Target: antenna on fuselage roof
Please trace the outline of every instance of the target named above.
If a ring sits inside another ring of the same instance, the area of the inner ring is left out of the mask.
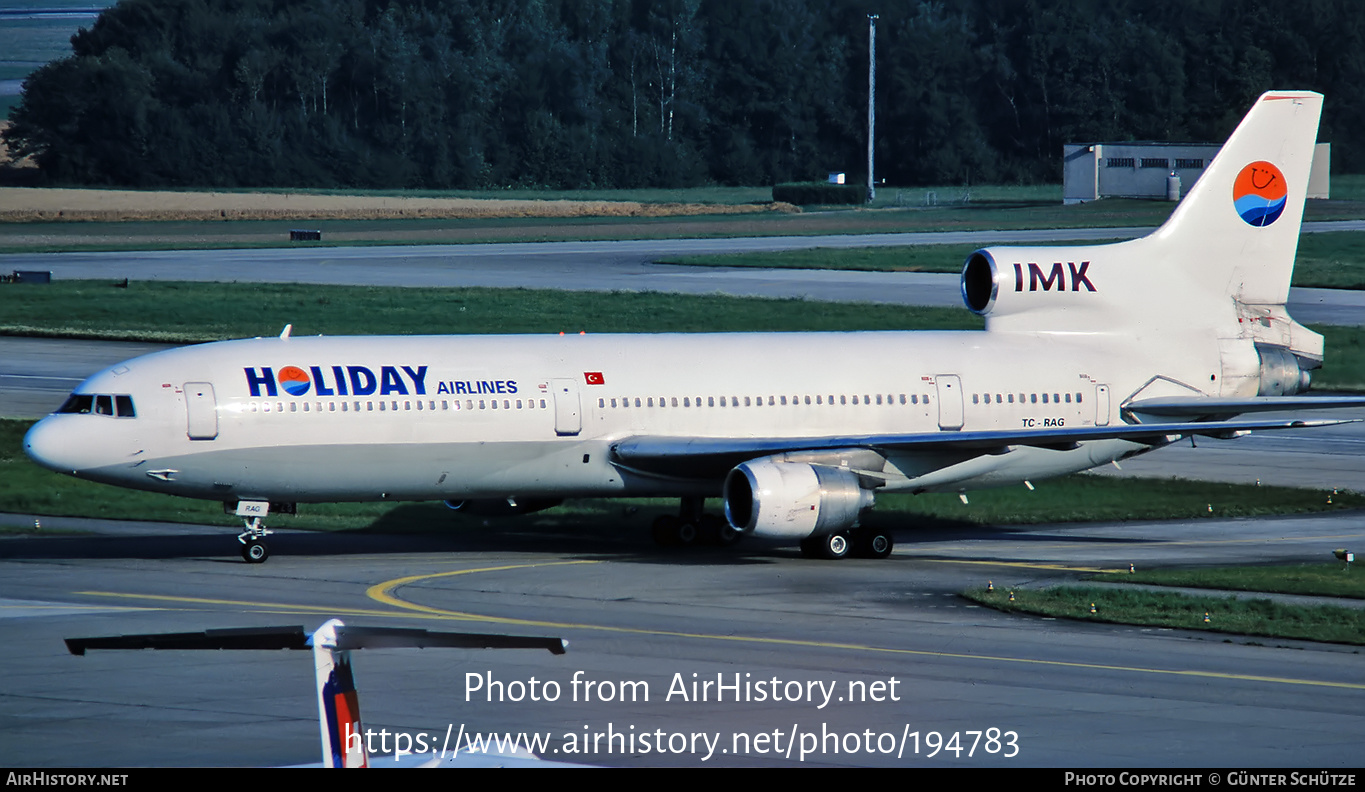
[[[292,323],[285,325],[279,337],[282,340],[290,338],[291,333],[292,329]]]

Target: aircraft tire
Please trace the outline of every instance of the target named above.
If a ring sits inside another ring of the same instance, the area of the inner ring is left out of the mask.
[[[657,545],[666,546],[678,544],[680,523],[679,518],[671,515],[662,515],[654,520],[651,531],[653,540]]]
[[[857,557],[877,559],[883,559],[890,555],[894,547],[894,540],[889,531],[877,529],[867,529],[853,532],[853,552]]]
[[[727,520],[714,514],[705,514],[702,519],[700,527],[700,536],[703,543],[725,547],[731,546],[742,538],[742,534],[734,529]]]
[[[852,548],[853,543],[848,534],[841,532],[835,532],[819,538],[819,548],[822,557],[831,560],[838,560],[848,556]]]
[[[244,543],[241,550],[242,558],[248,563],[257,564],[262,563],[268,559],[269,553],[267,546],[263,542],[255,541]]]

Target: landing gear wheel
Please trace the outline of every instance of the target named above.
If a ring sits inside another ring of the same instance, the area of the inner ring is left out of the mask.
[[[820,548],[824,557],[831,560],[837,560],[846,557],[852,548],[848,535],[843,533],[832,533],[821,538]]]
[[[681,523],[678,517],[670,515],[662,515],[654,520],[652,527],[652,537],[657,545],[666,546],[677,544],[679,539],[678,534]]]
[[[704,514],[699,527],[700,539],[702,543],[724,547],[731,546],[743,536],[731,526],[727,520],[714,514]]]
[[[254,564],[263,563],[269,556],[269,552],[265,543],[257,541],[251,541],[243,544],[241,552],[242,557],[246,562]]]
[[[888,531],[876,529],[854,531],[853,538],[854,546],[853,550],[855,555],[862,558],[883,559],[890,555],[894,546],[894,539]]]
[[[254,564],[263,563],[269,556],[269,552],[263,540],[267,536],[274,533],[263,525],[261,517],[255,516],[250,518],[243,518],[245,523],[245,530],[237,537],[241,545],[241,555],[246,562]]]
[[[696,525],[691,522],[681,522],[676,529],[676,539],[675,543],[684,546],[690,546],[697,543],[699,533]]]

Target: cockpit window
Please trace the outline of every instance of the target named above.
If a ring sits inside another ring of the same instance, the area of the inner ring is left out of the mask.
[[[72,394],[64,404],[56,412],[66,414],[87,414],[91,412],[93,408],[94,396],[85,394]]]
[[[114,395],[72,394],[67,400],[56,412],[60,414],[93,414],[109,416],[116,416],[120,418],[135,418],[136,414],[131,395]]]

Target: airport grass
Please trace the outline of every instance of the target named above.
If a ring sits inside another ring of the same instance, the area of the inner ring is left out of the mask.
[[[1249,599],[1213,595],[1204,596],[1136,589],[1064,585],[1043,589],[1014,589],[1015,601],[1009,602],[1009,588],[1001,586],[991,593],[979,588],[964,592],[964,596],[983,605],[1010,613],[1024,613],[1083,621],[1129,624],[1233,634],[1361,645],[1365,644],[1365,609],[1331,606],[1308,606],[1283,604],[1267,599]],[[1090,613],[1092,602],[1097,612]]]
[[[249,284],[134,282],[121,289],[106,281],[70,281],[41,285],[18,284],[0,287],[0,334],[189,343],[236,338],[276,335],[289,323],[295,335],[457,334],[532,333],[818,331],[981,329],[983,322],[966,310],[703,295],[680,295],[645,292],[584,292],[520,289],[360,287],[289,284]]]
[[[180,220],[112,222],[108,221],[0,222],[0,253],[114,250],[191,249],[300,246],[288,241],[288,230],[301,224],[324,231],[322,246],[628,239],[649,239],[1064,228],[1127,227],[1154,228],[1166,220],[1175,205],[1160,201],[1115,198],[1064,207],[1057,185],[974,187],[965,203],[962,188],[916,188],[880,189],[872,206],[826,207],[811,211],[652,217],[413,219],[218,220],[194,222]],[[481,191],[378,192],[374,195],[411,195],[419,197],[449,197],[602,200],[630,199],[647,203],[683,202],[719,205],[764,202],[771,188],[705,187],[685,190]],[[1365,178],[1334,177],[1344,184],[1344,200],[1310,201],[1304,216],[1309,220],[1365,219]],[[937,204],[924,206],[926,194],[937,195]]]
[[[1329,325],[1313,325],[1309,328],[1323,335],[1325,347],[1325,362],[1323,368],[1313,372],[1313,387],[1315,391],[1365,392],[1365,327],[1349,327]]]
[[[662,263],[699,266],[925,272],[960,273],[965,259],[981,245],[917,245],[913,246],[846,248],[820,248],[804,250],[670,257]],[[1365,290],[1365,232],[1326,232],[1303,234],[1300,239],[1293,280],[1293,286]],[[1104,244],[1118,240],[1057,243],[1062,246]]]
[[[1332,597],[1365,599],[1365,567],[1347,564],[1339,559],[1319,563],[1140,570],[1133,573],[1111,573],[1092,578],[1109,583],[1124,583]]]
[[[359,287],[294,284],[233,284],[136,281],[121,289],[109,281],[61,281],[46,285],[0,285],[0,335],[190,343],[278,334],[285,324],[294,324],[294,335],[550,333],[559,332],[716,332],[913,330],[973,330],[983,328],[983,320],[963,309],[633,292],[564,292],[524,289]],[[1365,391],[1365,327],[1314,326],[1326,339],[1327,365],[1313,376],[1317,390]]]
[[[1023,487],[973,492],[966,506],[953,493],[878,497],[877,509],[868,516],[867,523],[893,528],[959,528],[984,525],[1025,525],[1061,522],[1220,518],[1365,509],[1365,494],[1339,493],[1329,500],[1327,492],[1305,489],[1249,486],[1189,481],[1125,480],[1079,475],[1038,482],[1034,492]],[[362,530],[385,533],[427,533],[490,526],[495,529],[606,532],[647,531],[654,515],[677,512],[676,499],[571,500],[569,504],[535,515],[487,518],[454,514],[438,503],[300,504],[298,516],[278,515],[271,518],[270,527],[318,530]],[[33,463],[22,453],[22,438],[32,421],[0,418],[0,512],[8,513],[236,526],[237,518],[224,514],[222,504],[123,489],[49,472]]]

